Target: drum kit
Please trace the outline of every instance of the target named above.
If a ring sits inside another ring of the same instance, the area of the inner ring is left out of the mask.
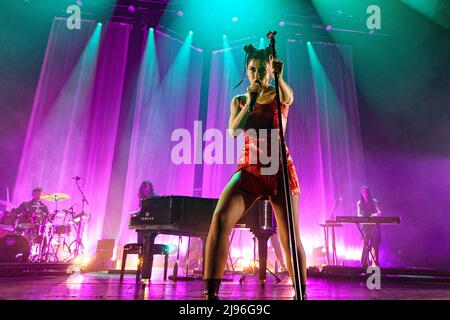
[[[89,219],[89,215],[83,211],[78,213],[74,211],[74,205],[68,209],[58,210],[58,203],[70,199],[70,195],[62,193],[54,193],[41,196],[41,200],[54,202],[54,211],[48,212],[43,210],[44,206],[38,203],[30,209],[23,212],[16,212],[16,207],[8,201],[4,201],[0,200],[0,214],[3,210],[3,214],[0,218],[0,263],[51,262],[70,262],[78,256],[83,250],[82,238],[84,222]]]

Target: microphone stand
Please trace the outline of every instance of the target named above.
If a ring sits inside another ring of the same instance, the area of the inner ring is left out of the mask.
[[[81,210],[80,223],[78,227],[77,234],[76,245],[74,255],[76,257],[78,257],[80,244],[81,244],[81,236],[80,234],[82,229],[83,223],[84,206],[85,202],[88,206],[89,204],[81,188],[78,183],[79,180],[75,180],[75,183],[79,191],[82,196],[82,203]]]
[[[326,240],[326,245],[327,263],[329,266],[329,245],[328,241],[329,237],[329,232],[328,228],[331,228],[332,236],[332,251],[333,265],[337,265],[337,254],[336,250],[335,231],[335,227],[339,227],[343,225],[336,222],[335,219],[335,212],[339,203],[342,201],[342,198],[338,198],[340,199],[334,201],[335,203],[332,212],[330,220],[326,220],[325,222],[325,226],[326,230],[323,231],[326,232],[325,238]]]
[[[284,189],[284,193],[286,204],[288,222],[289,240],[289,246],[293,268],[295,296],[295,300],[303,300],[301,285],[301,274],[299,268],[299,260],[297,248],[297,243],[294,220],[294,216],[292,206],[289,182],[288,168],[287,163],[287,155],[283,130],[282,115],[279,87],[279,76],[276,71],[274,74],[276,94],[276,98],[278,113],[279,132],[280,140],[280,151],[282,158],[281,165]],[[275,39],[276,31],[270,32],[266,35],[270,40],[270,44],[274,58],[278,57],[277,56],[275,48]]]
[[[337,206],[341,200],[339,199],[340,200],[335,200],[334,208],[333,208],[331,216],[330,221],[333,221],[334,223],[335,217],[335,213]]]

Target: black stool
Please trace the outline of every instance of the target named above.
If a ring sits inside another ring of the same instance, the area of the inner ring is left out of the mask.
[[[139,282],[140,277],[141,273],[142,263],[143,244],[133,243],[129,244],[126,244],[123,249],[122,262],[121,270],[120,275],[120,282],[123,281],[126,263],[127,255],[132,254],[138,254],[138,262],[136,274],[136,283]],[[167,277],[168,260],[169,252],[169,246],[162,244],[153,244],[152,255],[157,255],[157,254],[165,256],[164,265],[164,281],[166,281]],[[150,277],[151,279],[152,266],[150,266]]]

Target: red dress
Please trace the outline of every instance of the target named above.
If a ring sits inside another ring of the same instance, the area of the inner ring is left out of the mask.
[[[236,172],[241,171],[241,176],[237,186],[242,190],[255,194],[262,195],[263,199],[277,195],[282,186],[281,157],[279,153],[279,161],[278,170],[273,174],[261,174],[261,169],[270,167],[270,163],[266,164],[261,163],[259,154],[262,153],[270,157],[271,144],[270,143],[270,129],[279,129],[277,104],[275,100],[268,104],[262,104],[256,103],[254,110],[249,113],[246,123],[243,129],[244,139],[244,146],[241,152],[238,166]],[[288,164],[289,182],[291,195],[299,195],[300,191],[297,173],[290,154],[286,145]],[[285,133],[286,128],[287,118],[289,109],[287,105],[281,105],[282,113],[283,129]],[[266,141],[267,146],[260,147],[263,141]],[[267,129],[267,131],[261,131],[258,129]],[[241,101],[239,107],[243,108]],[[252,159],[250,156],[250,151],[252,151]],[[254,154],[258,154],[257,160]]]

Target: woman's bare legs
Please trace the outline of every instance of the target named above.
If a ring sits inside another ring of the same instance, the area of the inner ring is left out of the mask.
[[[271,196],[270,199],[271,204],[274,210],[276,220],[279,232],[280,238],[281,243],[284,249],[286,258],[286,264],[291,278],[294,282],[293,269],[290,251],[289,246],[289,235],[285,201],[284,196],[276,195],[278,196]],[[291,197],[292,201],[292,206],[294,218],[296,237],[298,241],[297,244],[297,250],[299,259],[299,263],[300,271],[301,275],[302,285],[306,285],[306,257],[304,249],[300,238],[298,224],[298,206],[299,196],[295,195]]]
[[[237,188],[237,184],[240,179],[240,170],[232,176],[232,177],[222,193],[220,197],[213,216],[206,243],[204,279],[222,279],[228,254],[229,246],[229,235],[232,228],[243,215],[253,204],[257,200],[258,196],[242,191]]]
[[[271,243],[275,253],[277,261],[279,262],[281,266],[281,270],[283,271],[287,270],[287,268],[285,264],[280,242],[278,233],[274,233],[270,238]]]

